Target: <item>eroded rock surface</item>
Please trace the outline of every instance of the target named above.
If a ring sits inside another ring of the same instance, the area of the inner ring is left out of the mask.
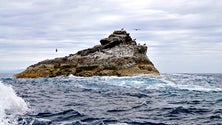
[[[87,77],[92,76],[113,76],[111,75],[120,76],[130,76],[140,74],[159,74],[159,71],[155,68],[153,64],[146,55],[147,51],[147,45],[137,45],[136,41],[131,38],[129,33],[123,30],[114,31],[109,37],[100,40],[100,44],[88,49],[82,50],[75,54],[71,54],[68,56],[49,60],[45,60],[36,64],[30,66],[24,71],[20,73],[15,75],[18,78],[30,78],[47,77],[66,76],[70,75],[79,76],[83,76]]]

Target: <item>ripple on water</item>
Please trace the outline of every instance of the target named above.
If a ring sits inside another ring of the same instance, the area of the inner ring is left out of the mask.
[[[10,84],[18,96],[30,104],[30,111],[27,112],[18,117],[18,123],[24,125],[58,125],[91,124],[113,124],[134,125],[145,124],[156,125],[195,124],[220,124],[222,120],[221,99],[222,95],[221,75],[201,74],[163,74],[159,76],[151,76],[143,75],[131,77],[72,77],[43,78],[37,79],[22,79],[6,78],[1,80],[6,84]]]

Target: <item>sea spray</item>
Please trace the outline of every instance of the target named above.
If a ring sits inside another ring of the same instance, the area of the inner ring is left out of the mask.
[[[15,119],[17,115],[20,115],[24,113],[28,110],[28,107],[26,103],[22,98],[17,96],[15,92],[12,88],[12,87],[8,85],[4,85],[0,80],[0,125],[7,125],[16,124],[16,122],[17,120]]]

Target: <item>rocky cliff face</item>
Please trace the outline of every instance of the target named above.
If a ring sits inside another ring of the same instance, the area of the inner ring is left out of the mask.
[[[24,71],[20,73],[15,75],[15,77],[20,78],[31,78],[46,77],[67,76],[71,74],[77,76],[109,76],[113,75],[118,76],[130,76],[140,74],[159,74],[158,70],[154,66],[148,58],[146,54],[147,52],[147,45],[137,45],[136,41],[132,39],[126,31],[122,30],[118,30],[113,32],[108,38],[101,39],[100,42],[101,44],[88,49],[82,50],[75,54],[71,54],[65,57],[57,58],[50,60],[46,60],[30,66]]]

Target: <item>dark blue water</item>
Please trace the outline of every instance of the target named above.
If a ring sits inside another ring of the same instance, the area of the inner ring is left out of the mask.
[[[32,79],[16,79],[2,74],[0,82],[0,125],[9,125],[13,124],[26,125],[87,125],[119,125],[138,125],[142,124],[147,125],[222,125],[222,74],[163,74],[159,76],[151,76],[143,75],[131,77],[91,77],[87,78],[70,76],[68,77],[46,78]]]

